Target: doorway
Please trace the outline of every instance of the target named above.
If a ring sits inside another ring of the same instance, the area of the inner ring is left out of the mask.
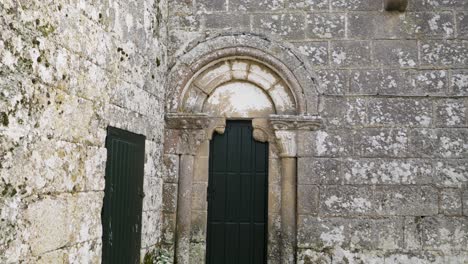
[[[142,215],[143,187],[145,142],[145,136],[136,134],[109,126],[106,140],[107,156],[104,203],[102,212],[103,244],[102,263],[121,264],[135,264],[140,263],[141,227]]]
[[[208,215],[206,260],[207,264],[223,263],[228,264],[261,264],[266,263],[267,234],[268,186],[268,143],[256,142],[253,137],[253,130],[251,121],[228,121],[226,125],[225,133],[213,135],[210,145],[208,196]]]

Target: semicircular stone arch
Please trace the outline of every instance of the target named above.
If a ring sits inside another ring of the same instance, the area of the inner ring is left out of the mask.
[[[297,115],[300,111],[298,100],[288,84],[273,70],[265,64],[246,58],[239,58],[233,57],[221,60],[205,68],[194,77],[186,89],[180,111],[186,113],[206,113],[214,117],[239,118],[253,118],[266,117],[272,114],[291,115]]]
[[[223,133],[227,119],[252,119],[253,139],[271,143],[269,148],[268,201],[268,221],[273,222],[279,219],[282,225],[268,225],[267,257],[269,261],[288,264],[295,262],[297,212],[296,185],[297,142],[299,131],[319,129],[321,120],[318,116],[318,87],[310,66],[297,55],[292,48],[258,36],[242,35],[224,35],[200,41],[177,59],[170,72],[168,87],[166,111],[165,154],[175,159],[178,169],[178,176],[164,183],[171,186],[177,185],[176,197],[171,197],[163,204],[170,209],[176,200],[176,207],[165,212],[165,218],[175,220],[175,225],[167,227],[174,233],[174,250],[176,263],[204,263],[207,213],[207,206],[203,191],[208,184],[208,175],[209,145],[214,132]]]
[[[201,111],[202,109],[193,106],[201,104],[195,100],[202,100],[202,94],[197,94],[193,84],[206,94],[206,89],[214,88],[199,87],[198,78],[212,68],[217,68],[221,71],[230,69],[236,74],[235,78],[254,83],[265,90],[260,81],[253,80],[256,74],[245,74],[250,72],[256,72],[257,67],[264,71],[266,75],[271,75],[280,80],[287,90],[288,95],[292,97],[295,104],[297,115],[318,115],[318,103],[319,85],[311,66],[293,47],[283,43],[278,43],[260,36],[239,34],[217,36],[200,41],[196,41],[196,45],[178,57],[174,62],[170,70],[168,87],[166,111],[170,113]],[[253,67],[248,69],[234,68],[244,66],[236,63],[244,62]],[[226,67],[219,67],[223,62]],[[278,99],[276,95],[271,99]],[[221,81],[224,76],[219,76]]]

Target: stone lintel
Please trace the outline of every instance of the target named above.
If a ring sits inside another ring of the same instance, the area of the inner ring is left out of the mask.
[[[281,157],[297,157],[297,132],[300,130],[308,130],[310,131],[319,129],[321,125],[320,117],[316,116],[304,116],[282,115],[270,115],[269,121],[274,132],[275,137],[279,148]]]
[[[169,113],[165,115],[166,125],[167,129],[179,129],[177,130],[188,129],[194,130],[201,129],[206,129],[209,125],[210,121],[210,117],[206,114],[200,113]]]

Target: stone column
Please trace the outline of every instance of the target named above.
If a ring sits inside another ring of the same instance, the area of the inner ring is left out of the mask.
[[[297,202],[296,163],[296,158],[292,157],[282,156],[281,159],[282,170],[281,191],[281,218],[282,248],[281,256],[282,260],[282,263],[295,263],[296,239],[297,230],[296,223]]]
[[[314,116],[280,116],[274,115],[270,117],[270,122],[273,128],[277,144],[280,150],[280,155],[282,168],[281,189],[281,238],[282,242],[281,249],[281,263],[288,264],[292,264],[296,263],[297,232],[297,143],[297,135],[299,130],[316,130],[320,125],[318,118]]]
[[[171,113],[166,116],[166,128],[173,132],[169,133],[170,137],[165,139],[171,142],[165,145],[169,145],[171,149],[168,151],[180,155],[180,160],[176,217],[175,244],[175,264],[189,264],[190,243],[191,235],[192,188],[195,156],[200,145],[207,140],[211,139],[213,131],[220,133],[224,132],[225,120],[214,119],[204,114],[189,114]]]
[[[176,222],[175,245],[175,251],[176,263],[189,263],[190,242],[191,228],[191,211],[193,171],[194,163],[194,155],[188,154],[183,154],[180,158],[180,165],[179,172],[180,170],[178,189]]]

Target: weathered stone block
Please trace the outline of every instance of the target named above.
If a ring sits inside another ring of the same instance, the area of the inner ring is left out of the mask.
[[[421,159],[347,159],[342,164],[343,179],[346,184],[406,184],[429,184],[433,183],[432,172],[433,172],[431,162]]]
[[[442,189],[440,193],[440,213],[444,215],[451,216],[458,215],[462,215],[462,190],[460,189]]]
[[[312,66],[313,67],[318,67],[325,66],[329,64],[328,59],[328,43],[326,42],[296,42],[298,43],[294,43],[294,44],[299,51],[308,58],[309,62]]]
[[[404,129],[363,129],[355,132],[354,136],[355,154],[364,157],[404,157],[408,155],[408,137],[409,139],[408,131]]]
[[[208,176],[209,174],[208,170],[209,162],[209,157],[197,157],[196,160],[194,167],[194,176],[193,180],[194,182],[203,183],[207,183],[208,181]]]
[[[351,13],[348,19],[348,35],[354,38],[377,39],[398,39],[431,38],[444,38],[453,37],[455,26],[453,22],[453,14],[450,12],[441,12],[437,13],[429,12],[407,12],[403,14],[386,12],[384,13]]]
[[[96,240],[87,241],[83,243],[77,244],[71,247],[68,251],[68,261],[71,263],[84,263],[88,262],[93,263],[102,261],[102,244],[100,239]]]
[[[413,217],[404,217],[404,235],[405,239],[404,248],[408,250],[420,250],[422,249],[421,232],[421,220],[424,218],[421,216],[417,216]]]
[[[447,95],[448,79],[448,75],[446,71],[442,70],[419,70],[410,73],[409,82],[410,86],[413,90],[412,94],[425,96]]]
[[[300,136],[305,141],[299,141],[304,143],[298,146],[298,152],[300,156],[310,156],[337,157],[346,156],[350,155],[352,151],[350,143],[352,142],[352,135],[351,135],[345,131],[337,130],[335,131],[317,131],[311,134],[301,133]]]
[[[259,11],[272,10],[276,10],[280,9],[284,7],[284,0],[273,1],[265,0],[254,1],[250,0],[230,0],[229,3],[229,10],[236,11]]]
[[[35,263],[40,264],[48,264],[57,262],[59,263],[63,263],[68,261],[68,255],[66,251],[67,250],[61,249],[60,250],[56,250],[51,252],[48,252],[40,256],[35,262]]]
[[[207,183],[194,183],[192,186],[192,209],[195,210],[200,210],[204,211],[207,210]]]
[[[268,170],[269,178],[268,180],[269,184],[280,184],[281,182],[281,170],[280,159],[276,158],[273,158],[269,159],[269,166]]]
[[[302,158],[298,158],[297,166],[298,176],[298,184],[318,184],[322,185],[335,184],[341,184],[342,180],[340,169],[341,164],[340,160],[336,159],[324,158],[313,158],[306,157]]]
[[[189,13],[184,13],[180,12],[170,16],[168,22],[172,25],[174,25],[173,29],[192,30],[198,30],[200,27],[202,16],[197,14],[196,15]]]
[[[205,263],[205,259],[206,245],[205,243],[191,243],[190,246],[190,256],[189,258],[191,263],[193,260],[193,263]]]
[[[332,10],[338,10],[347,11],[351,10],[360,11],[377,11],[382,9],[382,3],[378,1],[370,0],[357,0],[353,1],[345,0],[330,0],[330,3]]]
[[[350,94],[363,95],[397,95],[404,94],[406,95],[414,93],[408,89],[408,79],[405,73],[398,70],[352,70],[350,76]]]
[[[271,213],[280,213],[281,205],[281,186],[278,184],[272,184],[270,183],[268,187],[269,188],[268,193],[268,212]]]
[[[320,188],[320,194],[319,213],[320,215],[335,216],[346,216],[367,215],[371,215],[375,213],[375,206],[373,196],[373,190],[368,187],[340,186],[324,186]]]
[[[411,138],[410,143],[410,147],[413,156],[422,157],[431,157],[454,158],[463,158],[468,156],[468,129],[461,128],[459,129],[452,129],[448,130],[440,129],[416,129],[412,130],[410,136]]]
[[[421,216],[434,215],[438,213],[438,192],[436,188],[425,186],[420,187],[406,186],[390,186],[388,187],[378,187],[375,191],[375,201],[377,213],[380,215],[412,216]]]
[[[298,202],[297,207],[298,205],[298,213],[301,214],[317,214],[318,212],[318,207],[319,199],[318,201],[319,193],[319,189],[317,186],[313,185],[298,185],[298,191],[297,196]]]
[[[176,212],[177,204],[177,184],[168,183],[164,183],[163,186],[163,192],[162,196],[163,202],[163,208],[162,208],[165,213],[174,213]]]
[[[191,242],[197,242],[195,243],[205,242],[206,238],[207,218],[207,212],[205,211],[192,211],[191,215],[192,219],[191,224]]]
[[[208,14],[204,16],[205,21],[205,25],[207,28],[222,29],[236,28],[237,29],[250,29],[250,16],[245,14],[235,14],[217,13],[215,14]]]
[[[468,102],[464,99],[445,99],[437,101],[435,109],[435,125],[438,127],[463,127],[467,126],[468,122]]]
[[[423,248],[427,250],[441,250],[448,253],[449,252],[465,251],[468,247],[468,219],[464,217],[426,217],[421,220],[420,228],[422,236],[422,240]]]
[[[399,250],[404,248],[404,219],[397,217],[391,217],[389,218],[373,219],[372,222],[375,234],[375,248],[386,251],[395,250]]]
[[[421,10],[464,10],[468,9],[468,3],[465,2],[467,1],[461,0],[450,0],[444,1],[422,0],[411,0],[413,1],[409,1],[408,8],[410,10],[420,11]]]
[[[68,202],[67,199],[71,200],[71,196],[66,195],[56,198],[48,197],[35,203],[30,204],[25,214],[26,219],[30,222],[30,226],[31,234],[28,242],[31,248],[31,251],[34,256],[40,255],[48,251],[51,251],[62,247],[69,243],[70,235],[68,227],[68,223],[71,219],[67,211]],[[49,223],[55,223],[52,225]]]
[[[396,253],[390,254],[385,256],[381,263],[439,263],[464,263],[462,262],[466,257],[459,255],[455,256],[443,256],[436,252],[432,251],[421,251],[419,252],[410,254],[404,253]]]
[[[468,216],[468,188],[466,188],[463,190],[462,199],[463,215],[466,216]]]
[[[359,13],[350,13],[348,17],[348,37],[362,39],[368,39],[372,38],[376,30],[374,25],[375,21],[375,16],[367,14]]]
[[[149,247],[155,245],[159,241],[161,237],[161,232],[160,234],[161,228],[162,216],[159,210],[157,211],[145,211],[142,213],[141,234],[141,247],[144,248]]]
[[[164,171],[163,175],[163,179],[165,183],[176,183],[178,182],[179,168],[179,157],[178,155],[170,154],[164,154],[163,157]]]
[[[222,11],[226,10],[227,6],[226,0],[198,0],[196,1],[197,7],[196,5],[197,10],[206,12],[217,11]]]
[[[412,127],[429,127],[432,123],[432,101],[421,99],[411,99],[389,98],[381,99],[380,97],[375,99],[370,99],[367,107],[368,111],[369,124],[373,126]]]
[[[455,31],[455,27],[453,15],[451,12],[439,12],[435,13],[431,12],[410,12],[405,14],[405,16],[401,16],[401,22],[400,27],[404,33],[403,36],[414,38],[449,38],[454,36]]]
[[[460,37],[467,37],[468,35],[468,12],[460,12],[456,14],[457,28],[457,36]]]
[[[305,22],[303,14],[257,14],[259,15],[254,15],[253,20],[254,29],[259,30],[268,34],[272,34],[280,36],[286,39],[304,39],[304,28]]]
[[[270,242],[267,246],[267,250],[268,258],[272,260],[272,263],[280,264],[281,263],[280,259],[281,235],[281,219],[279,214],[275,213],[273,214],[268,214],[268,238]]]
[[[382,40],[380,41],[375,41],[373,44],[374,56],[375,60],[375,64],[381,66],[398,66],[404,68],[414,68],[419,64],[418,59],[418,53],[417,42],[412,40]]]
[[[319,110],[320,114],[324,120],[327,127],[335,128],[341,128],[359,126],[363,126],[367,124],[367,117],[368,117],[366,100],[362,98],[331,97],[325,97],[320,101]]]
[[[326,252],[337,255],[332,257],[337,259],[342,258],[340,251],[349,250],[355,252],[365,251],[374,249],[395,250],[402,248],[403,242],[403,219],[399,218],[385,218],[381,219],[355,218],[350,219],[338,217],[330,218],[323,218],[312,216],[299,216],[298,227],[298,244],[300,248],[309,249],[320,252]],[[316,228],[309,228],[312,226]]]
[[[313,263],[322,264],[331,264],[332,262],[332,257],[327,254],[323,252],[318,252],[314,250],[308,249],[298,249],[298,251],[297,255],[298,255],[297,260],[299,264]]]
[[[306,0],[289,0],[287,6],[289,9],[298,10],[314,11],[321,10],[327,10],[329,9],[329,5],[328,0],[318,0],[314,1]]]
[[[371,61],[370,48],[370,42],[366,41],[332,41],[331,44],[331,61],[330,63],[336,67],[364,67],[370,65]]]
[[[453,73],[452,74],[450,82],[450,92],[455,95],[465,96],[468,95],[468,70],[455,70],[451,72]]]
[[[345,37],[345,14],[337,13],[315,13],[313,14],[308,14],[306,18],[307,31],[306,36],[309,38],[320,39],[343,38]]]
[[[347,93],[348,87],[348,80],[349,72],[346,70],[318,70],[317,74],[320,86],[320,93],[327,95],[342,95]]]
[[[436,160],[434,164],[434,179],[437,186],[442,187],[461,187],[465,186],[468,182],[468,166],[465,160],[458,160]]]
[[[468,62],[468,43],[462,41],[456,40],[425,40],[420,42],[420,48],[421,66],[429,66],[433,67],[438,66],[443,66],[464,67]]]
[[[161,236],[161,241],[168,244],[174,244],[175,235],[176,217],[175,213],[163,213],[163,220],[161,228],[162,235]]]

